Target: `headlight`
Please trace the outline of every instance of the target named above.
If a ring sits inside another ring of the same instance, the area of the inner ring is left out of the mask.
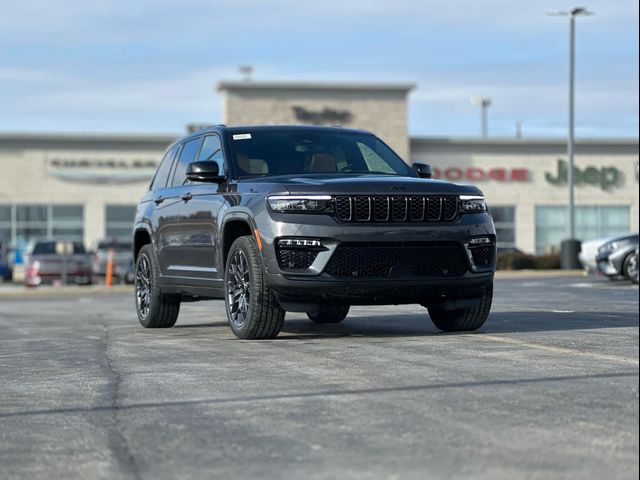
[[[270,196],[267,200],[270,208],[274,211],[278,212],[301,213],[319,213],[327,211],[330,209],[331,196],[315,195],[317,196]]]
[[[619,245],[618,244],[617,242],[611,242],[605,244],[598,249],[599,253],[607,252],[611,252],[617,249]]]
[[[462,195],[458,198],[460,198],[460,205],[463,212],[483,212],[487,211],[486,203],[483,196]]]

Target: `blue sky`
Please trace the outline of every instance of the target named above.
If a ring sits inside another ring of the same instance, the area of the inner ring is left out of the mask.
[[[522,122],[525,137],[564,136],[566,129],[568,19],[545,16],[545,11],[573,7],[564,0],[501,1],[495,0],[472,1],[332,0],[309,2],[298,0],[244,1],[85,0],[81,1],[0,0],[0,131],[181,133],[188,122],[213,123],[221,121],[221,98],[214,88],[217,81],[239,79],[238,64],[254,64],[256,80],[412,82],[419,86],[410,94],[410,130],[413,135],[461,136],[479,134],[479,110],[470,103],[472,95],[491,95],[490,135],[514,136],[516,120]],[[638,137],[638,3],[630,0],[589,1],[586,5],[597,14],[577,21],[576,130],[578,137]]]

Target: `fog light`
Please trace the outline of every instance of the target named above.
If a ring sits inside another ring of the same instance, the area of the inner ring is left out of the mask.
[[[277,244],[281,247],[292,247],[313,248],[318,248],[323,246],[319,240],[309,239],[292,239],[280,239]]]
[[[320,252],[326,250],[321,241],[316,239],[296,238],[282,238],[277,241],[277,249],[278,261],[281,268],[297,270],[308,269],[313,263]]]
[[[477,237],[469,240],[469,244],[475,245],[476,244],[489,244],[491,243],[491,239],[487,237]]]

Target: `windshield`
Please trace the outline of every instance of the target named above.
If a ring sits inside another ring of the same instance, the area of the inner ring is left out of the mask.
[[[333,131],[282,129],[255,130],[247,129],[247,131],[230,133],[228,138],[231,149],[231,157],[239,178],[299,174],[370,174],[415,176],[415,172],[394,152],[374,135],[363,133]]]
[[[72,249],[73,254],[84,254],[85,252],[84,246],[78,242],[65,242],[47,241],[45,242],[39,242],[34,246],[33,255],[58,255],[62,254],[66,251],[68,252]],[[72,248],[68,248],[71,243]]]
[[[131,243],[127,242],[114,242],[100,241],[97,248],[99,250],[106,250],[112,248],[117,252],[129,252],[132,248]]]

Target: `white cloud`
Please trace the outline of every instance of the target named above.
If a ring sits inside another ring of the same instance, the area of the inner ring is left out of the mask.
[[[82,112],[103,112],[109,114],[113,112],[177,112],[188,113],[219,112],[219,107],[214,100],[215,84],[216,80],[233,74],[235,69],[226,67],[213,67],[204,69],[199,69],[180,75],[106,83],[96,82],[94,78],[91,84],[83,85],[83,80],[71,82],[64,89],[37,94],[26,100],[25,107]]]
[[[50,71],[15,67],[0,67],[0,81],[23,82],[23,81],[32,82],[49,82],[55,80],[56,77]]]
[[[368,0],[305,2],[298,0],[274,0],[266,6],[262,0],[135,0],[58,0],[26,0],[4,3],[0,20],[0,42],[14,48],[29,47],[31,56],[0,53],[0,99],[5,117],[20,118],[29,126],[50,117],[53,125],[63,116],[71,123],[101,118],[105,129],[120,117],[146,115],[171,118],[220,119],[221,111],[214,83],[225,78],[239,78],[235,64],[250,62],[256,63],[255,79],[341,81],[397,81],[418,83],[410,98],[414,118],[426,118],[433,112],[461,119],[476,114],[468,99],[473,95],[490,95],[495,100],[490,112],[496,124],[510,124],[513,118],[553,130],[565,121],[566,86],[565,51],[566,23],[543,15],[550,8],[569,8],[572,4],[554,1],[472,0]],[[580,120],[596,126],[598,114],[604,119],[601,124],[637,125],[638,95],[637,49],[638,3],[630,0],[588,0],[596,16],[580,20],[580,52],[589,52],[592,72],[579,71],[577,93]],[[626,70],[611,71],[610,51],[622,57],[616,61],[628,64]],[[371,44],[386,47],[381,54]],[[307,34],[313,46],[304,45]],[[147,51],[156,57],[146,60]],[[628,36],[634,43],[623,42]]]

